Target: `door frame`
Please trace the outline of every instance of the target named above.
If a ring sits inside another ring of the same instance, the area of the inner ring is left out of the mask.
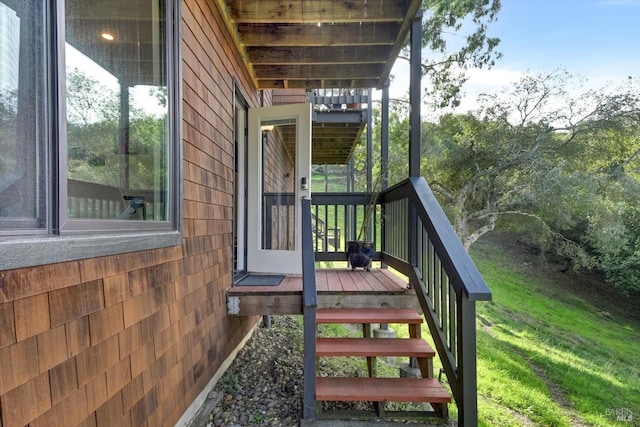
[[[247,225],[248,221],[247,208],[247,168],[248,130],[248,118],[249,104],[234,79],[233,115],[233,141],[234,145],[233,174],[233,207],[232,246],[233,278],[234,284],[247,274]]]
[[[247,236],[247,268],[249,272],[264,273],[301,274],[302,268],[301,203],[301,198],[311,198],[311,130],[312,108],[311,103],[303,103],[266,107],[250,108],[248,114],[248,180],[247,215],[248,219]],[[296,150],[293,197],[295,201],[294,240],[294,248],[290,250],[262,249],[263,223],[262,219],[263,205],[262,195],[263,187],[263,175],[262,177],[264,147],[261,129],[262,120],[280,120],[295,119],[296,125]]]

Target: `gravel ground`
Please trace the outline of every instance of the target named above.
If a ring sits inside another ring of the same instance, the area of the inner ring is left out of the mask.
[[[303,343],[301,326],[297,324],[294,316],[273,316],[271,328],[259,327],[207,398],[201,411],[190,426],[195,427],[294,426],[299,425],[302,408],[302,373],[303,369],[302,352]]]

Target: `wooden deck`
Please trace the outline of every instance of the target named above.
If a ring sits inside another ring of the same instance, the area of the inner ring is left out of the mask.
[[[413,291],[409,289],[407,280],[387,269],[373,269],[369,272],[361,270],[352,271],[346,268],[341,269],[316,269],[316,282],[318,293],[318,308],[345,307],[353,307],[372,308],[377,307],[406,308],[417,307],[418,302]],[[302,277],[298,275],[287,276],[278,286],[235,286],[227,290],[227,298],[228,314],[236,315],[302,314]]]

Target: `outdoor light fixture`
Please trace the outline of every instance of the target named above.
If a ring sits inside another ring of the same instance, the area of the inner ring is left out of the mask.
[[[102,34],[101,32],[101,37],[106,40],[108,41],[112,41],[115,39],[114,35],[108,32],[103,32]]]
[[[271,124],[272,125],[261,125],[260,127],[262,138],[263,145],[267,146],[268,142],[268,133],[274,129],[275,125]]]

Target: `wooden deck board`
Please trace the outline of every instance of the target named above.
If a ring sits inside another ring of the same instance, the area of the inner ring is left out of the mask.
[[[376,275],[372,275],[371,273],[363,271],[353,271],[351,275],[355,284],[360,291],[368,292],[377,290],[372,283],[376,282],[369,283],[369,280],[375,280]],[[366,277],[366,275],[370,277]]]
[[[401,293],[407,291],[406,281],[385,269],[373,269],[369,272],[346,269],[317,269],[316,274],[316,285],[319,292],[392,292]],[[260,294],[283,293],[294,293],[302,291],[302,277],[298,275],[288,275],[278,286],[236,286],[229,289],[230,293],[235,294],[256,293]]]
[[[316,347],[316,352],[318,357],[337,356],[360,356],[373,357],[377,356],[388,357],[398,356],[421,357],[434,357],[436,353],[433,349],[425,340],[417,338],[317,338]]]
[[[420,324],[424,321],[417,311],[410,309],[372,308],[350,308],[346,309],[318,309],[316,315],[316,320],[318,324],[325,323],[351,323],[355,324],[368,323],[395,323]]]
[[[327,277],[326,270],[317,270],[316,275],[316,285],[318,292],[324,291],[328,291],[329,290],[329,286]]]
[[[403,280],[399,277],[395,275],[387,269],[383,269],[379,275],[374,276],[374,279],[378,281],[381,285],[385,287],[391,291],[397,290],[399,285],[402,289],[408,289],[408,284],[407,280]]]
[[[355,273],[347,270],[340,270],[336,273],[338,273],[338,279],[340,282],[343,291],[348,292],[352,292],[361,290],[357,286],[353,279],[354,274],[351,273]]]
[[[406,280],[387,269],[372,269],[370,273],[362,270],[353,271],[347,268],[340,269],[316,269],[316,284],[318,291],[318,307],[323,308],[350,306],[355,307],[383,307],[398,308],[417,307],[418,303],[413,291],[407,288]],[[300,314],[302,310],[302,275],[289,275],[277,286],[237,286],[227,289],[227,297],[230,302],[229,306],[240,307],[233,309],[229,308],[229,314],[244,315],[292,314]]]
[[[358,378],[344,377],[317,377],[316,395],[318,400],[337,401],[392,401],[415,402],[449,403],[452,399],[436,379],[414,378],[372,378],[362,377]]]
[[[325,270],[326,274],[328,283],[328,291],[333,291],[342,292],[343,288],[341,282],[340,282],[337,270],[331,269],[327,269]]]

